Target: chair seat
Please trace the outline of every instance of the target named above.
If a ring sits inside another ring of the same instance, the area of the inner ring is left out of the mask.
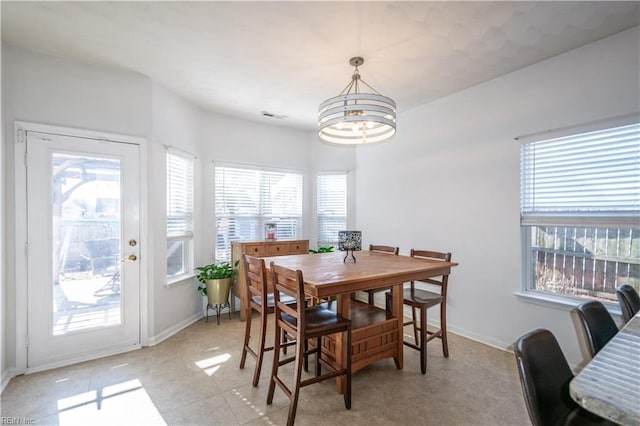
[[[323,333],[330,329],[339,329],[347,326],[352,322],[321,305],[306,308],[305,314],[306,322],[306,329],[305,333],[310,337],[317,333]],[[295,327],[297,327],[297,318],[291,316],[287,314],[282,314],[282,320],[290,324]]]
[[[281,294],[280,299],[284,304],[291,305],[296,303],[296,299],[287,295]],[[269,308],[273,308],[275,305],[275,299],[273,293],[268,293],[266,306]],[[251,300],[258,305],[262,305],[262,297],[258,296],[252,296]]]
[[[437,305],[441,303],[443,299],[441,294],[425,290],[420,289],[416,289],[412,290],[409,288],[405,288],[403,291],[403,303],[410,305],[423,305],[427,307],[433,306]]]

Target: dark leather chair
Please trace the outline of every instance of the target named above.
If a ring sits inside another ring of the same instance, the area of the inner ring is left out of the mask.
[[[388,254],[397,255],[399,254],[399,247],[388,246],[384,245],[377,245],[369,244],[369,251],[372,252]],[[363,290],[368,296],[368,305],[374,305],[374,297],[375,293],[386,291],[390,290],[391,287],[381,288],[370,290]]]
[[[604,305],[598,301],[590,301],[580,305],[573,309],[573,311],[579,319],[585,339],[586,345],[586,352],[593,357],[618,331],[616,324]]]
[[[637,291],[632,286],[628,284],[624,284],[616,289],[616,295],[622,312],[623,320],[625,324],[634,316],[640,311],[640,297]]]
[[[294,425],[300,388],[343,375],[345,380],[344,395],[344,402],[347,409],[351,409],[351,321],[326,308],[323,304],[307,307],[305,303],[304,282],[302,272],[275,265],[272,261],[270,268],[274,287],[275,305],[275,336],[280,336],[283,331],[292,336],[296,336],[296,350],[295,356],[284,359],[280,359],[281,340],[276,338],[272,371],[266,404],[272,404],[276,384],[290,400],[290,404],[287,422],[287,426]],[[344,343],[346,351],[345,367],[337,369],[322,357],[322,337],[336,333],[345,333]],[[316,363],[315,376],[302,380],[303,361],[310,353],[315,353]],[[286,384],[291,380],[284,380],[280,375],[280,367],[294,361],[294,378],[292,390]],[[293,297],[299,301],[295,309],[282,301],[282,295]],[[306,344],[309,339],[313,339],[315,343],[314,348],[309,351]],[[327,367],[329,371],[323,374],[321,370],[321,364]]]
[[[267,316],[274,312],[275,306],[274,297],[273,293],[268,292],[266,274],[264,260],[259,258],[249,256],[245,254],[243,258],[247,290],[247,298],[249,303],[246,314],[245,331],[242,353],[240,363],[240,368],[243,369],[245,365],[247,354],[251,355],[256,361],[253,378],[252,382],[253,386],[258,386],[262,364],[265,352],[273,350],[274,346],[266,347]],[[259,313],[260,323],[258,342],[258,346],[255,350],[250,346],[252,317],[252,309]],[[282,303],[293,305],[297,303],[296,299],[292,297],[282,296],[281,299]],[[286,336],[284,333],[281,337],[286,342]]]
[[[534,426],[579,425],[610,425],[614,424],[581,408],[571,398],[569,392],[569,384],[574,376],[556,339],[550,331],[542,329],[538,329],[519,338],[516,342],[514,350],[524,398],[531,421]]]
[[[411,307],[412,313],[412,320],[404,323],[404,325],[413,325],[414,337],[414,342],[404,341],[404,345],[420,351],[421,357],[421,373],[426,375],[427,363],[427,343],[435,338],[441,338],[443,354],[445,358],[449,356],[447,336],[446,315],[447,290],[448,286],[448,274],[437,277],[433,277],[417,282],[422,282],[437,286],[438,291],[431,291],[415,287],[415,282],[411,282],[410,287],[403,289],[403,304]],[[409,256],[424,259],[447,262],[451,261],[451,253],[412,249]],[[440,306],[440,329],[432,331],[427,331],[427,310],[435,306]],[[386,311],[391,312],[391,293],[386,293]],[[419,319],[416,314],[417,310],[419,314]]]

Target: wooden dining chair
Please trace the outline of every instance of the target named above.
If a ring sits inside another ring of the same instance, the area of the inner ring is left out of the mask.
[[[388,254],[399,255],[399,247],[388,246],[384,245],[379,245],[369,244],[369,251],[371,252]],[[374,305],[374,297],[375,293],[391,290],[391,287],[384,287],[386,288],[381,288],[369,290],[363,290],[367,295],[369,305]]]
[[[284,330],[289,336],[296,336],[296,345],[295,356],[280,360],[281,339],[276,339],[271,377],[266,404],[272,404],[276,384],[290,400],[287,425],[294,425],[300,388],[343,375],[345,380],[344,401],[346,409],[351,409],[351,321],[339,315],[322,305],[306,306],[303,275],[300,270],[293,270],[276,265],[272,262],[270,266],[274,288],[275,302],[275,335],[279,336]],[[346,358],[344,367],[337,369],[322,357],[322,337],[337,333],[345,333]],[[305,357],[311,353],[315,353],[316,364],[315,376],[302,380],[303,361]],[[291,390],[280,375],[280,367],[294,361],[294,381]],[[300,302],[294,307],[283,302],[282,294],[296,299]],[[301,344],[309,339],[314,339],[315,347],[308,352],[305,344]],[[322,374],[321,365],[328,367],[330,372]]]
[[[625,324],[630,321],[633,316],[640,312],[640,296],[636,290],[630,284],[624,284],[616,289],[616,295],[621,309],[623,320]]]
[[[418,282],[430,284],[437,287],[439,291],[432,291],[416,287],[416,282],[412,281],[409,287],[403,289],[403,304],[411,307],[412,315],[412,320],[404,323],[404,325],[413,325],[414,342],[404,341],[405,345],[420,352],[422,374],[426,374],[427,362],[427,343],[435,338],[441,338],[443,354],[445,358],[449,356],[447,336],[446,311],[448,280],[449,273],[441,276],[429,278]],[[451,261],[451,253],[411,249],[410,257],[447,262]],[[428,331],[427,326],[427,309],[440,305],[440,328],[434,331]],[[391,312],[391,293],[387,292],[386,297],[386,311]]]
[[[516,342],[514,349],[523,394],[529,416],[533,426],[579,425],[610,425],[614,424],[581,408],[571,398],[569,392],[569,384],[574,376],[555,337],[550,331],[543,329],[537,329],[520,337]]]
[[[247,354],[251,355],[256,361],[252,383],[254,387],[258,385],[260,376],[264,353],[273,350],[274,346],[266,347],[267,316],[275,311],[275,300],[272,292],[268,292],[267,279],[264,260],[244,254],[243,257],[245,276],[246,289],[249,306],[246,307],[246,317],[243,347],[240,363],[240,368],[243,369],[245,365]],[[258,312],[260,321],[259,333],[257,347],[255,350],[250,346],[252,318],[252,311]],[[295,305],[297,302],[295,298],[283,295],[280,302],[290,305]],[[281,333],[280,338],[286,342],[287,338],[285,333]]]
[[[576,307],[572,311],[573,315],[577,315],[582,329],[585,344],[584,349],[593,358],[618,331],[616,324],[606,308],[601,302],[593,300],[582,304]]]

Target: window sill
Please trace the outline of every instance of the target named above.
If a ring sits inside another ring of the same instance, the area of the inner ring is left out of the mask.
[[[186,281],[189,281],[196,276],[195,275],[194,273],[186,273],[188,274],[184,274],[172,277],[168,279],[166,285],[167,287],[171,287],[182,283]]]
[[[523,302],[569,312],[575,307],[592,299],[577,300],[566,297],[556,296],[530,291],[520,291],[518,292],[512,293]],[[612,302],[605,302],[604,304],[611,315],[619,317],[621,316],[621,312],[618,306]]]

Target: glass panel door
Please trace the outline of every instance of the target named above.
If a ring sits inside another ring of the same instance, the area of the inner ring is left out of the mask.
[[[139,210],[138,145],[87,138],[32,132],[27,132],[27,143],[28,323],[27,368],[41,369],[127,350],[140,345],[139,262]]]

